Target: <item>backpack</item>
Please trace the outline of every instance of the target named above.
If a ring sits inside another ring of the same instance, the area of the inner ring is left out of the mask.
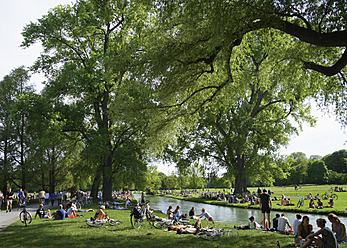
[[[138,219],[142,218],[143,214],[141,208],[142,207],[137,206],[135,207],[134,208],[132,212],[135,218]]]

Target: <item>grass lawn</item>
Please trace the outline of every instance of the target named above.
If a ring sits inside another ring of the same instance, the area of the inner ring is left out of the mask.
[[[277,248],[277,242],[279,242],[281,247],[289,247],[293,240],[293,236],[288,236],[270,232],[264,232],[260,230],[239,230],[239,237],[222,237],[216,241],[209,241],[203,240],[194,235],[178,235],[174,232],[170,232],[166,230],[158,230],[146,223],[139,229],[133,229],[130,223],[130,210],[105,210],[111,218],[122,220],[124,226],[114,227],[107,225],[97,228],[88,227],[85,220],[93,216],[95,213],[83,213],[84,217],[60,221],[56,221],[44,219],[34,219],[32,223],[27,227],[18,221],[10,226],[0,233],[0,244],[10,247],[109,247],[170,247],[174,246],[179,247],[197,247],[201,248],[222,247],[243,247],[247,248],[262,247],[272,247]],[[275,187],[269,188],[278,196],[283,194],[291,199],[295,204],[298,200],[297,195],[304,196],[310,192],[314,195],[318,193],[321,194],[328,190],[331,186],[304,185],[301,189],[295,191],[293,187],[281,188],[283,187]],[[347,192],[336,193],[340,196],[335,203],[335,208],[318,210],[322,215],[332,211],[343,214],[347,211],[341,211],[347,207]],[[308,208],[308,201],[305,201],[305,207],[298,209],[294,209],[295,212],[308,211],[313,211]],[[226,202],[222,202],[203,200],[207,203],[226,205]],[[216,228],[220,228],[226,226],[234,226],[221,223],[216,223]],[[276,206],[276,208],[287,210],[293,207],[284,207]],[[203,226],[207,226],[211,223],[203,220]],[[347,245],[341,245],[340,248],[347,248]],[[251,191],[256,191],[257,188],[250,188]],[[160,212],[155,214],[164,217]],[[239,208],[246,206],[238,204]],[[97,205],[93,207],[97,211]],[[194,199],[199,200],[196,195]],[[346,185],[342,186],[347,189]]]
[[[174,246],[179,247],[197,247],[201,248],[222,247],[277,247],[277,241],[279,241],[282,247],[288,247],[293,241],[293,236],[289,236],[268,232],[263,232],[259,230],[239,230],[239,237],[222,237],[215,241],[209,241],[203,240],[194,235],[178,235],[174,232],[170,232],[166,230],[158,230],[146,223],[139,229],[133,229],[130,223],[130,210],[107,210],[108,215],[112,218],[120,219],[124,224],[123,226],[113,227],[107,224],[99,228],[88,227],[84,221],[94,215],[93,213],[84,213],[84,217],[69,219],[62,221],[56,221],[44,219],[34,219],[32,223],[26,228],[19,220],[0,233],[0,244],[6,244],[6,247],[108,247],[170,247]],[[227,225],[216,223],[216,229]],[[203,225],[206,226],[211,223],[203,220]],[[157,215],[165,216],[158,213]],[[98,209],[96,205],[94,209]]]

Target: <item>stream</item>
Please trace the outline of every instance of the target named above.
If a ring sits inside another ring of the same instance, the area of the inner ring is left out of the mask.
[[[227,207],[208,204],[202,203],[193,202],[166,197],[159,196],[147,195],[145,199],[149,200],[150,208],[154,210],[159,210],[166,214],[166,209],[167,211],[169,205],[172,205],[174,211],[177,205],[180,205],[182,213],[188,213],[190,209],[194,206],[196,210],[196,214],[201,213],[201,209],[205,208],[208,213],[213,216],[215,222],[221,222],[229,224],[237,225],[248,224],[249,221],[248,218],[253,215],[258,223],[262,221],[262,214],[260,210],[252,209],[248,209],[233,207]],[[330,227],[330,223],[328,220],[327,216],[314,214],[303,213],[300,215],[304,216],[307,215],[310,219],[310,224],[314,225],[313,226],[315,232],[318,228],[316,225],[316,219],[321,218],[325,218],[327,222],[327,226]],[[285,214],[291,224],[292,225],[296,217],[296,213],[289,212],[285,212]],[[282,213],[277,211],[271,211],[271,222],[276,213]],[[347,217],[339,216],[340,220],[345,223],[347,223]],[[135,198],[140,202],[141,198],[140,194],[134,194]]]

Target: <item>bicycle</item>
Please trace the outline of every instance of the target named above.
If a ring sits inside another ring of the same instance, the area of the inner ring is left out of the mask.
[[[326,200],[332,198],[334,200],[338,200],[338,195],[336,193],[332,193],[334,192],[333,188],[329,189],[331,190],[325,191],[326,192],[322,195],[322,199]]]
[[[218,229],[213,229],[215,228],[204,230],[200,230],[197,234],[197,235],[199,238],[211,241],[215,241],[219,239],[220,237],[225,236],[236,237],[238,236],[238,232],[236,229],[229,227],[225,227]]]
[[[153,226],[154,225],[154,221],[156,220],[152,210],[149,210],[149,201],[148,201],[144,204],[139,205],[141,206],[135,206],[133,210],[131,212],[130,217],[131,225],[136,229],[140,228],[145,221],[147,220],[149,223],[149,224]]]
[[[25,202],[21,204],[19,204],[20,208],[22,208],[24,209],[20,212],[19,217],[20,221],[25,224],[26,228],[32,221],[32,216],[26,209],[26,204]]]
[[[304,206],[305,197],[304,199],[304,197],[300,197],[299,195],[299,200],[297,204],[298,209],[299,208]]]
[[[111,226],[119,226],[123,225],[123,222],[120,221],[115,219],[106,219],[98,220],[92,217],[91,219],[87,219],[86,222],[87,225],[91,227],[101,227],[103,225],[108,223]]]

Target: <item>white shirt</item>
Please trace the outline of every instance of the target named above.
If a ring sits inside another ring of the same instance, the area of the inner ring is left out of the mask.
[[[278,231],[283,231],[281,232],[285,231],[285,229],[287,224],[290,225],[288,218],[282,216],[282,218],[281,216],[278,220]]]
[[[295,235],[296,235],[298,231],[298,227],[301,223],[301,220],[297,219],[295,219],[293,223],[293,231]]]
[[[202,213],[197,216],[201,218],[204,217],[208,220],[211,216],[208,212],[207,212],[206,211]]]

